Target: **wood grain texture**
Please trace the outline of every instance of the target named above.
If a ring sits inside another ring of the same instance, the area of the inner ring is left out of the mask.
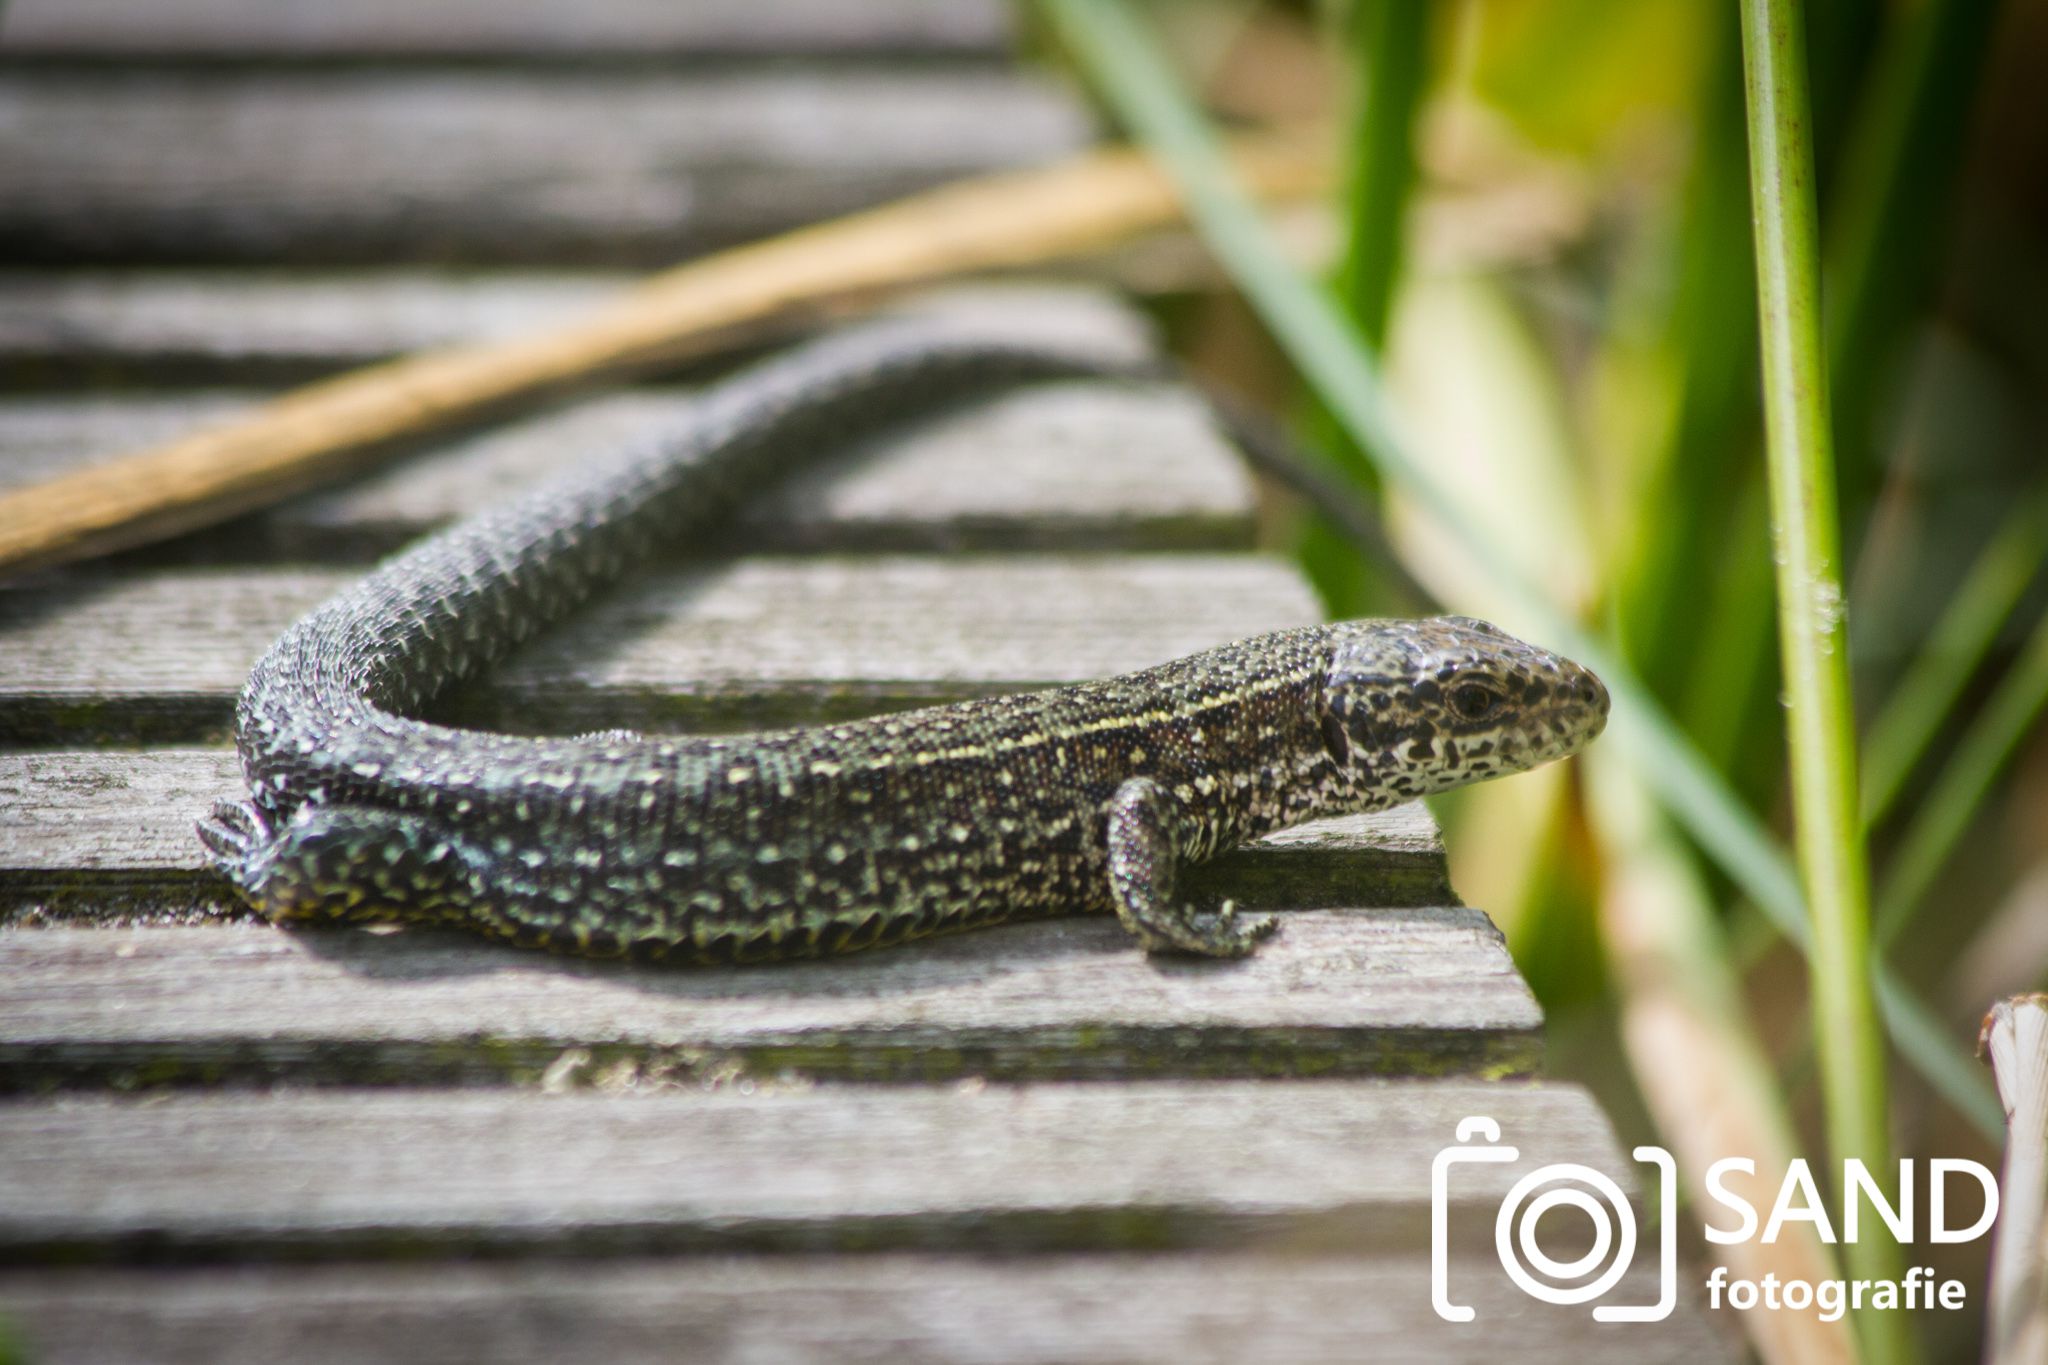
[[[1126,1079],[1134,1076],[1529,1075],[1540,1063],[1540,1013],[1483,913],[1455,908],[1293,911],[1278,937],[1245,962],[1228,966],[1147,958],[1109,916],[1001,926],[874,953],[771,968],[684,970],[551,958],[451,933],[282,930],[259,924],[119,929],[31,928],[0,934],[0,1090],[215,1085],[561,1084],[615,1089],[733,1075],[936,1081],[964,1076]]]
[[[1069,157],[1048,168],[970,178],[878,208],[717,254],[658,273],[577,322],[512,340],[472,343],[421,352],[295,390],[242,420],[0,498],[0,568],[17,571],[144,544],[220,521],[372,465],[384,447],[608,375],[643,373],[781,332],[825,312],[872,306],[876,298],[939,279],[1072,257],[1178,219],[1179,202],[1161,173],[1133,151],[1107,151]],[[1233,147],[1246,184],[1258,193],[1297,192],[1321,182],[1321,163],[1296,141],[1269,139]]]
[[[748,509],[734,530],[734,541],[756,551],[1250,548],[1253,486],[1198,398],[1186,389],[1075,383],[1026,387],[959,407],[862,443]],[[599,459],[685,428],[692,410],[687,390],[663,388],[613,393],[453,439],[331,493],[311,495],[247,519],[227,534],[192,538],[172,550],[182,559],[360,561],[379,557],[493,499],[508,496],[577,461]],[[165,441],[247,410],[257,395],[211,391],[175,396],[97,395],[62,398],[0,398],[0,490],[79,470],[113,452]]]
[[[1522,1155],[1513,1163],[1468,1163],[1448,1189],[1458,1243],[1475,1231],[1485,1246],[1501,1195],[1526,1171],[1563,1159],[1602,1169],[1626,1189],[1636,1183],[1596,1105],[1577,1087],[1435,1082],[1272,1081],[898,1088],[727,1089],[624,1097],[477,1091],[168,1095],[145,1100],[79,1097],[0,1104],[0,1260],[377,1259],[394,1254],[949,1249],[977,1252],[1218,1247],[1277,1251],[1414,1252],[1427,1242],[1432,1160],[1467,1114],[1490,1114]],[[1593,1231],[1584,1219],[1558,1227],[1554,1256]]]
[[[85,386],[101,399],[112,385],[151,389],[182,385],[245,386],[313,378],[412,352],[469,343],[505,342],[577,323],[630,295],[639,275],[599,269],[488,269],[385,266],[359,269],[85,268],[61,271],[0,269],[0,386],[37,391]],[[1084,282],[996,278],[912,290],[888,305],[888,312],[987,321],[1080,342],[1157,352],[1149,321],[1113,295]],[[814,313],[789,318],[771,339],[794,338],[830,319]],[[747,347],[690,362],[688,369],[729,368]]]
[[[335,1365],[366,1360],[553,1365],[568,1358],[621,1362],[834,1362],[840,1365],[1056,1365],[1238,1365],[1258,1361],[1319,1365],[1557,1360],[1669,1365],[1741,1360],[1727,1327],[1687,1303],[1665,1323],[1620,1328],[1595,1322],[1585,1309],[1541,1306],[1509,1286],[1490,1248],[1453,1255],[1447,1280],[1478,1315],[1470,1324],[1445,1324],[1431,1310],[1427,1257],[1410,1251],[1372,1254],[1207,1252],[965,1259],[914,1253],[459,1263],[432,1266],[240,1267],[174,1271],[0,1272],[0,1307],[42,1365],[83,1365],[116,1359],[136,1365]],[[1653,1269],[1643,1259],[1612,1293],[1615,1303],[1654,1301]]]
[[[485,684],[451,699],[446,716],[516,730],[575,733],[617,725],[663,729],[815,719],[1108,676],[1253,634],[1316,621],[1320,610],[1299,574],[1277,561],[1243,555],[1014,556],[946,560],[914,556],[763,558],[651,571],[521,652]],[[257,568],[171,570],[140,576],[77,574],[51,587],[0,589],[0,740],[39,745],[141,738],[163,742],[224,732],[233,700],[255,659],[293,620],[355,579],[348,571]]]
[[[0,917],[111,923],[242,914],[230,888],[205,865],[191,827],[216,801],[239,798],[245,789],[230,749],[169,749],[40,751],[0,754]],[[1451,896],[1436,828],[1426,808],[1415,804],[1372,815],[1322,821],[1270,836],[1198,874],[1215,893],[1262,905],[1307,906],[1356,903],[1378,906],[1423,906],[1449,903]]]
[[[502,341],[573,321],[620,295],[635,277],[607,271],[480,271],[451,268],[392,267],[341,271],[262,269],[158,269],[0,270],[0,383],[10,387],[267,383],[303,381],[408,352],[466,342]]]
[[[0,268],[0,392],[90,388],[98,398],[107,387],[236,386],[302,382],[412,352],[478,342],[504,342],[578,323],[627,294],[637,276],[603,269],[472,269],[391,266],[355,269],[88,268],[29,271]],[[1057,314],[1073,325],[1145,335],[1134,315],[1090,287],[1085,268],[1066,284],[1002,276],[914,296],[902,307],[996,309],[1011,318]],[[762,335],[796,334],[818,323],[817,316],[793,316]],[[689,369],[730,362],[730,353],[687,363]]]
[[[906,56],[998,56],[1008,51],[1010,36],[1008,9],[994,0],[699,0],[585,0],[569,9],[545,0],[438,0],[426,5],[399,0],[265,0],[11,0],[0,38],[0,59],[263,59],[535,58],[555,62],[583,59],[675,62],[678,58]]]
[[[364,70],[60,73],[33,67],[9,72],[0,94],[0,256],[20,261],[506,261],[658,264],[857,210],[958,177],[1044,162],[1082,147],[1089,130],[1078,108],[1055,91],[1015,73],[934,69],[702,72],[685,81],[662,75]]]

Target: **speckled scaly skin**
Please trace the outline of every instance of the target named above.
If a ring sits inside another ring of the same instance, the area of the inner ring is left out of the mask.
[[[706,532],[745,498],[856,429],[998,382],[1133,370],[1126,357],[1081,345],[1011,340],[931,322],[867,327],[798,349],[707,392],[688,432],[606,467],[583,472],[421,542],[297,624],[258,663],[239,701],[237,735],[251,801],[220,807],[199,830],[217,865],[267,917],[442,922],[565,951],[703,962],[813,956],[1000,920],[1113,910],[1146,948],[1228,957],[1249,951],[1274,923],[1175,899],[1174,870],[1280,827],[1332,814],[1376,809],[1572,754],[1603,728],[1608,698],[1588,671],[1467,618],[1345,623],[1268,634],[1108,681],[823,726],[726,737],[648,739],[623,732],[549,740],[461,731],[408,718],[451,683],[470,677],[671,541]]]

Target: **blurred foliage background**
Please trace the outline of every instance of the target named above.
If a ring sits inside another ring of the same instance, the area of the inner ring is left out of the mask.
[[[1556,606],[1609,643],[1752,813],[1791,837],[1763,435],[1748,157],[1737,6],[1687,0],[1177,1],[1131,6],[1214,128],[1311,127],[1330,139],[1340,174],[1328,202],[1274,208],[1268,221],[1291,262],[1333,292],[1401,415],[1410,453],[1456,493],[1461,512]],[[2048,186],[2048,5],[2036,0],[1815,0],[1806,6],[1824,313],[1877,945],[1954,1045],[1946,1063],[1889,1069],[1897,1155],[1998,1158],[1994,1126],[1942,1102],[1921,1076],[1953,1069],[1995,998],[2048,984],[2048,744],[2037,721],[2048,690]],[[1804,964],[1740,885],[1651,808],[1640,779],[1595,760],[1457,794],[1440,805],[1460,894],[1493,914],[1550,1018],[1552,1071],[1593,1085],[1629,1139],[1673,1145],[1825,1156]],[[1160,242],[1120,263],[1125,280],[1154,299],[1181,352],[1218,385],[1293,416],[1294,433],[1377,501],[1402,564],[1443,606],[1516,624],[1517,601],[1436,519],[1381,482],[1212,258]],[[1301,554],[1334,617],[1412,612],[1396,574],[1279,502],[1270,531]],[[1120,52],[1077,41],[1053,0],[1045,53],[1113,94]],[[1978,1314],[1916,1314],[1925,1339],[1877,1355],[1975,1356]],[[1981,1287],[1988,1244],[1922,1244],[1907,1259]]]

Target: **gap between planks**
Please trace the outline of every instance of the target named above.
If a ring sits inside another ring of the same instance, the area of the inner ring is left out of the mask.
[[[998,58],[1010,55],[1012,34],[1008,6],[997,0],[860,0],[690,0],[581,0],[570,13],[552,0],[438,0],[424,7],[413,0],[270,0],[258,6],[242,0],[12,0],[0,39],[0,60],[262,60],[529,59],[647,63],[740,58]]]
[[[463,1262],[400,1266],[239,1266],[176,1270],[0,1271],[0,1305],[41,1365],[127,1360],[169,1365],[334,1365],[365,1360],[490,1360],[503,1365],[554,1365],[566,1359],[759,1365],[763,1360],[892,1364],[970,1361],[988,1365],[1232,1365],[1265,1360],[1310,1365],[1568,1359],[1587,1365],[1705,1365],[1742,1359],[1732,1340],[1689,1303],[1665,1323],[1619,1328],[1596,1322],[1586,1308],[1540,1305],[1507,1283],[1492,1248],[1454,1251],[1446,1266],[1456,1300],[1477,1310],[1472,1323],[1446,1324],[1431,1308],[1428,1259],[1412,1248],[1375,1254],[1213,1252],[982,1257],[909,1253]],[[1618,1303],[1654,1301],[1654,1268],[1643,1257],[1611,1294]]]

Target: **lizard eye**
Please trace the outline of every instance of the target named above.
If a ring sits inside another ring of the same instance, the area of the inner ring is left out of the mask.
[[[1449,699],[1452,707],[1459,717],[1468,721],[1479,721],[1489,716],[1499,704],[1499,696],[1492,689],[1476,683],[1465,683],[1453,689]]]

